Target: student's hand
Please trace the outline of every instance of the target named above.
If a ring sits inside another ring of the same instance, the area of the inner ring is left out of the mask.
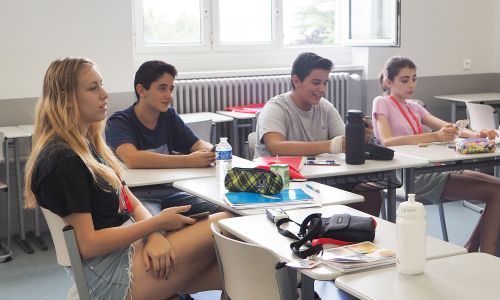
[[[498,137],[498,132],[494,130],[484,129],[477,132],[477,137],[483,138],[487,138],[491,140],[495,140],[496,137]]]
[[[371,122],[367,119],[365,117],[364,121],[365,125],[365,143],[369,143],[369,142],[373,136],[373,126]]]
[[[454,140],[458,135],[458,130],[452,124],[448,124],[444,126],[437,132],[437,135],[438,141],[443,142],[449,142]]]
[[[215,153],[213,152],[201,150],[200,151],[196,151],[191,153],[187,155],[190,167],[207,167],[211,165],[215,160]]]
[[[148,273],[152,268],[154,277],[160,280],[167,280],[171,270],[176,270],[177,262],[176,254],[174,251],[168,239],[158,232],[154,232],[149,235],[143,249],[142,253],[145,266]]]
[[[177,230],[185,226],[185,225],[189,225],[194,224],[197,220],[181,215],[181,213],[189,211],[192,205],[186,205],[184,206],[180,206],[167,208],[162,210],[159,214],[154,216],[153,218],[156,218],[159,225],[159,228],[168,231],[172,231]]]

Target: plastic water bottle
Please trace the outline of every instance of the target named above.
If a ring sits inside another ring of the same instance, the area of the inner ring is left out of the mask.
[[[221,137],[219,144],[216,145],[215,153],[216,165],[216,175],[218,184],[223,186],[225,177],[227,173],[232,167],[232,149],[231,145],[227,141],[227,137]]]
[[[362,111],[358,110],[349,110],[347,114],[347,121],[345,129],[346,133],[346,163],[354,165],[365,164],[365,145],[364,141],[365,131],[365,125],[363,119],[363,115]]]
[[[423,273],[425,268],[426,252],[426,227],[425,210],[423,204],[415,201],[415,194],[408,194],[408,201],[401,203],[397,211],[396,230],[396,247],[397,269],[400,273],[411,275]]]

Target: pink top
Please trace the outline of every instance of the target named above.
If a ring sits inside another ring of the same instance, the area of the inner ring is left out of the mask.
[[[410,125],[396,105],[388,96],[378,96],[373,100],[372,119],[374,130],[374,134],[380,144],[379,133],[376,120],[378,115],[385,115],[388,119],[391,131],[393,136],[414,135],[414,133]],[[422,119],[426,117],[429,113],[428,111],[419,104],[410,100],[406,101],[407,106],[422,125]],[[411,122],[415,122],[408,112],[407,113]],[[416,123],[412,125],[416,128]],[[404,105],[401,106],[406,110]]]

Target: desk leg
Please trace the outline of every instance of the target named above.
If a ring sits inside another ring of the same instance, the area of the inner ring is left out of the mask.
[[[313,300],[314,296],[314,281],[315,280],[310,277],[303,274],[301,274],[301,280],[302,300]]]
[[[387,190],[387,220],[394,223],[396,219],[396,189],[394,188],[390,188],[388,189]],[[396,177],[396,171],[392,171],[390,177],[391,175],[391,180],[392,182],[396,182],[397,178]]]
[[[40,235],[39,220],[39,207],[35,207],[33,211],[34,215],[35,223],[35,232],[31,231],[27,232],[27,236],[34,242],[37,247],[44,251],[48,250],[48,246],[47,245],[41,237]]]
[[[24,203],[23,199],[21,173],[20,161],[19,140],[15,138],[14,143],[14,156],[16,171],[17,190],[18,196],[19,213],[20,235],[14,235],[14,239],[26,253],[30,254],[34,253],[34,252],[30,244],[26,240],[25,230],[24,223]]]
[[[405,188],[406,193],[414,193],[414,170],[413,168],[412,168],[405,169],[405,173],[404,171],[405,176],[404,180]]]
[[[455,101],[451,101],[451,123],[455,123],[457,118],[457,102]]]
[[[233,119],[232,127],[233,135],[233,139],[231,142],[233,150],[233,155],[239,156],[240,155],[239,150],[239,142],[238,121],[237,119]]]
[[[5,161],[5,168],[7,191],[6,195],[7,207],[7,248],[10,248],[11,234],[11,211],[10,204],[11,206],[10,193],[10,180],[9,159],[9,143],[8,139],[4,139],[4,143],[3,145],[4,149]]]

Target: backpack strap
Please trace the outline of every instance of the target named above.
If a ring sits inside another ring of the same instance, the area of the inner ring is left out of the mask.
[[[290,244],[290,247],[295,254],[302,258],[306,258],[312,255],[317,253],[323,249],[322,245],[317,245],[313,246],[310,242],[320,236],[322,232],[322,222],[321,213],[315,213],[308,215],[300,225],[298,223],[288,218],[280,219],[276,224],[279,233],[296,241]],[[289,231],[280,227],[282,224],[292,222],[300,226],[299,233],[296,235]]]

